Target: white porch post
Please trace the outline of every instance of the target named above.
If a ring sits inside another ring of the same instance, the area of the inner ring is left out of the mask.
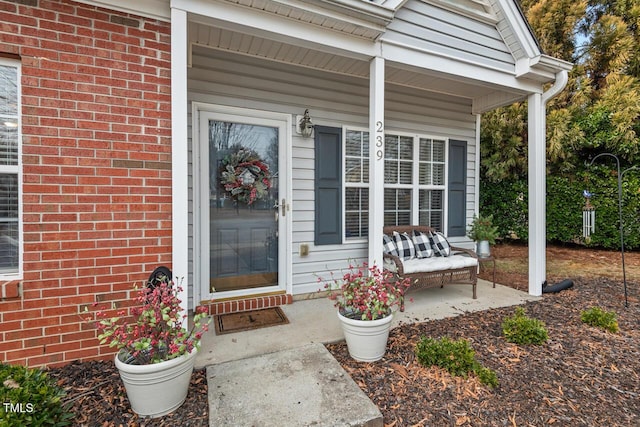
[[[179,297],[182,302],[182,309],[187,311],[189,298],[188,267],[188,189],[187,112],[187,13],[183,10],[171,8],[171,85],[172,115],[172,270],[174,277],[184,278],[181,283],[183,290]]]
[[[384,116],[385,60],[380,57],[374,57],[370,63],[369,119],[370,147],[369,168],[369,245],[368,260],[369,266],[376,265],[382,269],[382,262],[383,244],[382,240],[384,220],[384,157]]]
[[[528,183],[529,187],[528,200],[529,240],[529,294],[539,297],[542,293],[542,284],[545,280],[546,274],[546,145],[545,128],[546,124],[545,115],[545,107],[541,94],[533,94],[528,97]]]
[[[528,98],[528,171],[529,197],[528,201],[529,237],[529,294],[536,296],[542,295],[542,285],[546,278],[546,105],[548,101],[560,93],[565,87],[568,81],[568,70],[572,67],[568,66],[557,72],[554,84],[545,92],[541,94],[531,94]]]

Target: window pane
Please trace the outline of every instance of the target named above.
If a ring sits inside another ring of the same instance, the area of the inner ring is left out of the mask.
[[[17,69],[16,67],[0,65],[0,95],[0,115],[17,116],[18,112],[18,108],[17,104],[18,100],[17,87]]]
[[[0,165],[18,165],[18,134],[17,119],[8,119],[0,117]]]
[[[397,224],[395,225],[411,225],[411,217],[410,212],[398,212]]]
[[[399,142],[400,146],[399,147],[400,159],[411,160],[413,157],[413,138],[409,137],[401,137]]]
[[[430,185],[432,184],[431,175],[431,164],[427,163],[421,163],[419,166],[419,184],[422,185]]]
[[[362,172],[361,163],[359,158],[345,158],[345,178],[346,182],[362,182],[361,177]]]
[[[399,141],[397,136],[389,135],[385,135],[385,152],[384,154],[386,159],[398,159],[399,151],[399,145],[398,147]]]
[[[6,220],[8,219],[17,221],[18,217],[18,183],[17,174],[0,174],[0,220]]]
[[[420,140],[420,149],[419,160],[422,161],[430,161],[431,159],[431,149],[432,145],[430,139],[426,139],[422,138]]]
[[[0,174],[0,272],[8,272],[17,271],[18,265],[18,250],[19,246],[18,223],[18,180],[16,174]]]
[[[5,273],[18,271],[18,252],[19,246],[18,223],[17,219],[14,221],[8,221],[0,220],[0,272]]]
[[[445,181],[444,177],[445,171],[445,146],[446,141],[442,140],[434,140],[421,138],[419,152],[419,185],[445,185]]]
[[[368,189],[364,188],[345,188],[345,238],[355,238],[366,237],[368,234]]]
[[[443,196],[444,192],[441,190],[419,190],[419,218],[420,224],[430,226],[442,232],[443,218],[444,214],[443,205]]]
[[[407,189],[400,189],[395,191],[397,191],[397,204],[398,210],[410,210],[411,208],[411,190]]]
[[[362,176],[363,181],[361,182],[368,183],[369,181],[369,162],[368,158],[365,158],[363,161],[363,166],[362,164],[363,172],[363,178]]]
[[[400,168],[400,183],[403,184],[411,184],[412,182],[412,163],[408,162],[401,162],[399,166]]]
[[[434,164],[433,167],[433,184],[436,185],[444,185],[444,174],[445,176],[444,164]]]
[[[411,189],[385,189],[384,193],[385,219],[385,225],[409,225],[411,222]]]
[[[445,141],[441,140],[434,140],[433,143],[433,161],[436,162],[444,162],[445,160]]]
[[[362,146],[361,141],[361,132],[347,131],[346,138],[346,156],[361,156],[361,150]]]
[[[384,172],[385,176],[384,183],[398,183],[398,162],[391,160],[385,160],[385,170]]]

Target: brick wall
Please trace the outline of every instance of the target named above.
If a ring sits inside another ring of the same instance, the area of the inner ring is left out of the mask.
[[[0,56],[18,56],[22,64],[22,127],[24,255],[24,275],[20,288],[14,283],[0,283],[3,292],[0,301],[0,361],[34,366],[43,365],[56,366],[72,361],[107,357],[113,350],[98,347],[95,331],[83,319],[82,310],[97,301],[126,305],[132,284],[146,279],[157,265],[171,265],[170,24],[63,0],[0,1]]]

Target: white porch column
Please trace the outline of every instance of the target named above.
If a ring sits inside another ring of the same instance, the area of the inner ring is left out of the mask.
[[[542,95],[538,93],[528,96],[528,183],[529,187],[528,198],[529,244],[529,294],[539,297],[542,293],[542,284],[546,279],[546,167],[545,106],[542,100]]]
[[[545,92],[541,94],[531,94],[528,98],[528,174],[529,196],[528,202],[529,236],[529,294],[536,296],[542,295],[542,285],[546,278],[546,105],[548,101],[560,93],[565,87],[568,81],[568,71],[571,67],[570,65],[557,72],[554,84]]]
[[[171,85],[172,113],[172,271],[175,278],[183,278],[181,283],[183,290],[179,297],[182,301],[182,309],[187,311],[189,298],[188,266],[188,159],[187,138],[188,134],[187,117],[187,13],[183,10],[171,8]]]
[[[369,245],[368,260],[369,266],[376,265],[382,269],[382,262],[383,244],[382,240],[384,221],[384,132],[385,125],[384,116],[385,60],[380,57],[375,57],[370,62],[369,123],[370,144],[369,171]]]

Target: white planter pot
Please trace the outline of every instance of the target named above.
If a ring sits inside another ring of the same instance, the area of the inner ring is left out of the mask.
[[[350,356],[356,360],[366,362],[370,362],[378,360],[384,356],[385,352],[393,315],[390,315],[384,318],[370,321],[356,320],[345,317],[338,312],[338,317],[340,320]]]
[[[478,257],[483,258],[489,257],[491,255],[490,250],[490,246],[489,241],[485,240],[483,240],[477,242],[477,248],[476,252],[478,256]]]
[[[140,416],[155,418],[168,414],[178,408],[185,401],[195,361],[196,352],[195,348],[192,352],[171,360],[147,365],[132,365],[122,362],[116,354],[115,363],[125,387],[132,410]]]

